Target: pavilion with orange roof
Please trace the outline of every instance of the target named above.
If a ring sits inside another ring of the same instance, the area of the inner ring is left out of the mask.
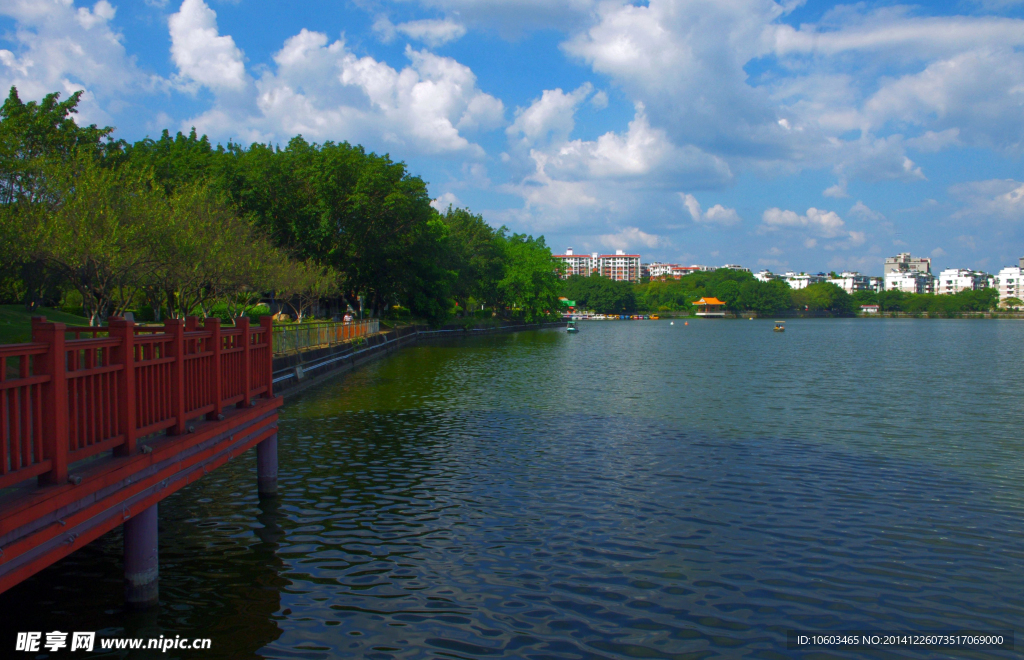
[[[695,316],[709,318],[724,318],[725,314],[724,307],[726,303],[714,297],[703,297],[691,304],[699,307]]]

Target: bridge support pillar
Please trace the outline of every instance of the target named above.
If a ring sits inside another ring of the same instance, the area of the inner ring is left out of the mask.
[[[257,465],[258,493],[260,497],[273,497],[277,495],[278,459],[278,437],[276,433],[257,444]]]
[[[125,586],[125,601],[128,606],[143,607],[154,605],[158,602],[159,569],[158,552],[158,505],[154,504],[124,522],[123,526],[124,542]]]

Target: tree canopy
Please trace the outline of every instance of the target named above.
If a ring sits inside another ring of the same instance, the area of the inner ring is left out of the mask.
[[[87,314],[97,323],[109,314],[145,305],[172,315],[208,313],[214,301],[235,311],[261,298],[282,299],[302,319],[326,299],[382,316],[399,306],[436,325],[476,304],[498,315],[536,320],[557,312],[557,268],[543,237],[522,236],[490,225],[469,210],[450,208],[442,214],[432,208],[426,183],[400,162],[344,142],[309,143],[299,134],[282,147],[270,143],[212,145],[206,136],[168,132],[130,144],[110,139],[113,128],[81,127],[73,120],[80,93],[62,101],[56,92],[37,102],[22,103],[14,87],[0,111],[0,259],[0,298],[34,304],[76,291]]]

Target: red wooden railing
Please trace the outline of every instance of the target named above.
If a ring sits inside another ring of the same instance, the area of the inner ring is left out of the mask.
[[[33,343],[0,346],[0,489],[36,476],[46,483],[65,483],[69,464],[111,450],[116,455],[133,455],[137,439],[163,430],[177,435],[190,430],[189,422],[199,418],[220,419],[228,406],[249,407],[255,397],[272,397],[272,318],[265,317],[254,327],[243,317],[235,327],[221,328],[219,319],[206,319],[201,327],[195,318],[167,320],[162,328],[142,328],[116,317],[104,328],[71,328],[39,318],[33,319]]]

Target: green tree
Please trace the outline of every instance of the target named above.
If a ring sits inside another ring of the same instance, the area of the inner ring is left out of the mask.
[[[52,192],[59,201],[52,210],[38,207],[39,218],[34,227],[33,256],[63,276],[80,294],[91,324],[97,325],[111,313],[120,313],[131,305],[142,283],[142,277],[158,260],[154,248],[168,216],[167,204],[161,193],[153,191],[146,178],[125,168],[104,168],[90,156],[80,156],[71,163],[53,168],[50,183]]]
[[[501,302],[515,315],[528,322],[539,321],[558,311],[559,282],[556,272],[557,267],[543,237],[534,238],[523,234],[507,234],[503,227],[496,236],[502,252],[504,268],[502,277],[497,286]]]
[[[798,309],[806,309],[812,311],[825,311],[835,315],[849,315],[854,313],[854,299],[840,287],[834,284],[825,282],[809,285],[803,289],[791,291],[793,305]]]

